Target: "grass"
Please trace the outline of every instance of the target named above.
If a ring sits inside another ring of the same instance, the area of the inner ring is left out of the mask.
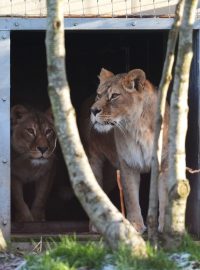
[[[130,249],[126,247],[120,247],[118,251],[114,252],[114,256],[116,264],[118,270],[162,270],[176,270],[178,269],[174,262],[171,261],[168,256],[165,252],[161,250],[157,250],[153,248],[147,243],[147,256],[146,258],[142,258],[134,257],[131,253]]]
[[[191,259],[193,260],[200,261],[200,245],[192,240],[187,234],[183,240],[182,244],[180,248],[167,253],[162,250],[157,250],[153,248],[147,243],[147,258],[140,258],[133,256],[130,249],[122,245],[117,251],[112,252],[101,242],[92,242],[82,243],[77,241],[75,237],[71,238],[67,237],[62,238],[59,243],[55,243],[48,245],[52,248],[40,255],[27,257],[27,264],[22,270],[76,270],[81,267],[87,267],[85,268],[95,270],[102,269],[104,263],[109,263],[115,265],[117,270],[177,270],[179,269],[175,263],[169,259],[169,254],[176,252],[187,252],[191,254]]]
[[[182,243],[178,249],[173,251],[176,252],[186,252],[191,254],[191,260],[200,261],[200,242],[196,241],[195,242],[189,234],[185,234],[185,236],[183,238]]]
[[[71,238],[67,237],[63,237],[59,243],[49,244],[54,247],[40,255],[34,256],[32,255],[27,257],[27,265],[22,269],[24,270],[28,269],[29,270],[75,270],[80,267],[86,266],[90,269],[100,269],[105,256],[108,251],[101,241],[97,243],[93,242],[81,243],[77,241],[75,237]]]

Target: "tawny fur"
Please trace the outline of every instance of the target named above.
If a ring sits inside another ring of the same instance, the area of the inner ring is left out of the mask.
[[[127,213],[127,217],[137,230],[141,232],[145,230],[145,226],[143,220],[139,203],[139,195],[140,173],[151,171],[150,170],[152,155],[155,124],[156,105],[158,97],[158,93],[154,86],[147,80],[144,72],[139,69],[135,69],[125,74],[119,74],[115,75],[108,70],[102,69],[99,76],[100,82],[97,91],[97,95],[95,103],[91,107],[91,121],[89,131],[86,137],[84,134],[86,148],[88,153],[89,160],[98,182],[102,185],[102,163],[106,158],[117,168],[121,170],[123,188]],[[159,230],[162,231],[164,224],[164,213],[167,200],[167,194],[166,181],[168,170],[168,164],[167,160],[168,150],[168,141],[167,143],[169,115],[167,106],[164,119],[164,131],[162,161],[162,172],[160,175],[158,191],[159,191]]]
[[[28,109],[21,105],[16,105],[11,109],[12,130],[11,145],[12,143],[11,176],[12,199],[13,203],[15,216],[15,220],[19,222],[40,221],[45,219],[45,207],[47,198],[51,187],[55,169],[55,151],[57,138],[55,133],[52,115],[50,110],[44,113]],[[27,182],[34,182],[35,186],[35,193],[34,200],[30,209],[24,200],[23,187]]]

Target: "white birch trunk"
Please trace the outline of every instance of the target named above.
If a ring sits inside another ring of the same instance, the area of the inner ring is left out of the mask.
[[[7,245],[5,239],[4,239],[2,231],[0,229],[0,252],[3,251],[5,251],[7,247]]]
[[[167,50],[163,69],[162,76],[159,87],[159,97],[157,107],[156,121],[154,141],[151,170],[150,198],[149,199],[148,222],[148,238],[152,243],[156,244],[157,240],[157,236],[158,220],[157,222],[158,214],[158,180],[161,169],[162,144],[163,142],[163,122],[165,111],[166,101],[169,85],[171,81],[172,77],[172,70],[174,62],[175,54],[175,49],[180,26],[181,20],[183,13],[183,7],[184,1],[182,0],[177,4],[175,15],[175,20],[169,34],[167,46]]]
[[[62,149],[65,161],[68,167],[71,182],[76,195],[77,196],[92,222],[108,242],[112,248],[117,248],[120,242],[121,242],[130,246],[135,254],[146,254],[146,246],[144,241],[131,225],[112,204],[108,198],[97,183],[84,152],[76,125],[75,112],[70,99],[70,91],[65,72],[65,55],[63,17],[63,10],[64,0],[47,0],[48,12],[48,22],[46,40],[47,57],[49,90],[49,94],[55,119],[55,123],[59,139]]]
[[[166,241],[166,246],[175,246],[179,244],[183,234],[185,233],[185,216],[186,204],[190,189],[188,180],[186,178],[185,142],[187,129],[188,103],[188,92],[190,69],[191,62],[193,54],[192,49],[192,43],[193,25],[195,18],[198,0],[185,0],[183,17],[180,29],[178,52],[173,89],[171,100],[170,113],[169,149],[169,178],[168,183],[169,203],[166,215],[166,220],[165,233],[164,237]]]

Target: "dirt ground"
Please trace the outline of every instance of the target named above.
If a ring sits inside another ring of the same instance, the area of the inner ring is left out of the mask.
[[[24,262],[25,262],[24,258],[22,256],[13,254],[14,253],[0,252],[0,270],[11,270],[15,269],[15,270]]]

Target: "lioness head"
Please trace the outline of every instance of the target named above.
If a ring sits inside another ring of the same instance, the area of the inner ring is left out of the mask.
[[[146,76],[143,70],[139,69],[134,69],[127,73],[114,75],[113,73],[107,70],[102,69],[99,76],[100,83],[97,90],[97,94],[95,103],[91,106],[91,121],[95,129],[100,132],[107,132],[115,126],[119,128],[121,127],[122,121],[127,122],[132,118],[137,117],[137,115],[141,114],[143,107],[144,96],[149,92],[153,91],[153,87],[150,82],[146,80]]]
[[[54,127],[52,114],[50,110],[49,110],[44,113],[33,110],[30,110],[21,105],[16,105],[11,109],[12,131],[12,146],[15,151],[19,154],[25,157],[30,159],[33,164],[41,164],[47,162],[49,158],[51,158],[54,152],[56,145],[57,138]]]

